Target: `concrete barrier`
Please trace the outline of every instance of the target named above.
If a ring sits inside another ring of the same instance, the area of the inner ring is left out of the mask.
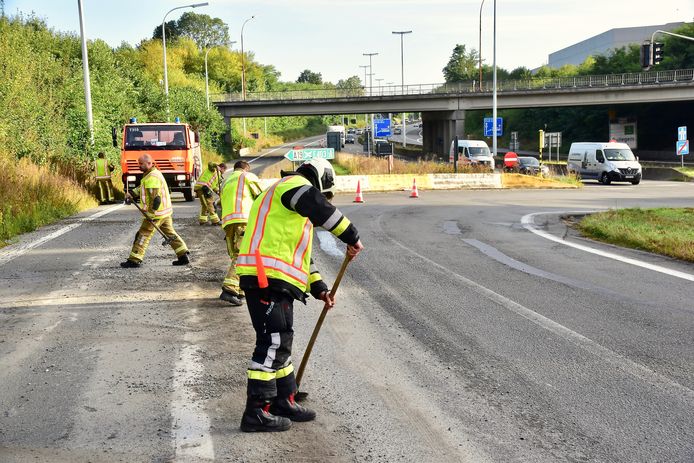
[[[412,188],[413,179],[416,179],[417,189],[422,190],[471,189],[491,189],[502,188],[501,174],[495,173],[457,174],[403,174],[381,175],[341,175],[336,178],[335,193],[356,193],[357,183],[361,182],[362,192],[408,191]],[[263,187],[266,188],[279,179],[261,179]]]

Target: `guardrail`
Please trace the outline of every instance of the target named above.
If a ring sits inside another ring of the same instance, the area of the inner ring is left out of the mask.
[[[273,92],[247,92],[245,101],[271,101],[333,99],[347,99],[369,97],[388,97],[414,95],[491,93],[493,89],[493,82],[483,82],[481,86],[475,81],[466,82],[383,86],[375,87],[363,87],[343,89],[337,88],[325,88],[308,90]],[[551,78],[534,78],[522,80],[501,81],[497,83],[497,92],[547,91],[576,88],[628,87],[685,82],[694,82],[694,68],[683,70],[653,71],[648,72]],[[210,95],[213,102],[238,102],[243,101],[241,93]]]

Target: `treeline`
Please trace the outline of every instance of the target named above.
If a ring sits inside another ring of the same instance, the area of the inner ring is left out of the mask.
[[[653,116],[653,105],[623,105],[613,109],[610,115],[604,108],[587,107],[548,108],[499,110],[499,116],[504,118],[505,132],[500,142],[504,146],[508,145],[511,130],[519,132],[522,150],[536,150],[538,146],[538,129],[563,132],[563,152],[573,140],[608,139],[608,126],[610,117],[622,117],[649,118],[649,127],[641,125],[639,131],[640,136],[639,147],[655,150],[661,149],[654,135],[670,128],[664,119],[678,114],[664,109],[661,116]],[[559,68],[550,68],[546,64],[533,72],[524,66],[510,71],[501,68],[497,69],[497,80],[520,80],[534,78],[549,78],[643,72],[640,65],[640,48],[637,44],[617,49],[603,55],[591,56],[579,65],[565,65]],[[479,55],[475,49],[467,51],[465,45],[457,45],[442,72],[448,82],[464,82],[479,81]],[[694,42],[670,36],[658,36],[657,40],[664,43],[664,59],[653,71],[694,68]],[[490,111],[469,111],[466,116],[465,133],[474,138],[483,139],[483,118],[492,116]],[[694,23],[687,23],[672,32],[694,38]],[[493,78],[491,65],[482,64],[482,81],[489,83]],[[683,105],[674,105],[674,109],[681,110]]]
[[[144,40],[135,46],[124,43],[115,50],[102,40],[89,40],[88,49],[95,143],[91,144],[86,116],[80,39],[77,34],[56,32],[36,17],[18,15],[12,17],[0,16],[0,130],[0,161],[4,178],[0,192],[0,245],[8,238],[94,204],[89,195],[93,161],[98,151],[104,151],[114,165],[119,166],[119,151],[112,147],[111,127],[119,127],[134,116],[141,122],[166,121],[167,115],[163,83],[162,41],[154,38]],[[210,94],[241,90],[241,54],[224,47],[204,49],[191,37],[181,36],[167,41],[167,52],[170,117],[177,116],[200,132],[203,150],[230,158],[232,148],[283,140],[285,136],[301,136],[308,132],[321,133],[325,123],[322,117],[252,118],[247,120],[248,132],[260,133],[260,139],[244,139],[240,120],[233,123],[231,145],[225,144],[224,135],[227,131],[222,117],[214,107],[207,108],[205,89],[204,59],[207,49]],[[258,64],[250,53],[246,55],[246,69],[249,91],[280,87],[279,74],[273,67]],[[272,137],[265,137],[265,126]]]

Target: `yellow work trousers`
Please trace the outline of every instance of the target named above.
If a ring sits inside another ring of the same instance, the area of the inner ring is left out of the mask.
[[[226,238],[227,250],[231,261],[223,283],[223,288],[238,295],[244,295],[239,286],[239,280],[236,271],[236,264],[239,252],[240,244],[246,228],[246,223],[233,223],[224,227]]]
[[[99,198],[101,203],[108,201],[113,201],[114,199],[112,182],[111,179],[98,179],[97,183],[99,190]]]
[[[197,195],[200,201],[201,208],[199,218],[199,224],[206,224],[210,219],[212,224],[218,224],[220,221],[220,219],[216,212],[214,208],[214,201],[212,196],[208,198],[204,195],[202,191],[197,191]]]
[[[142,262],[145,253],[151,239],[155,231],[154,225],[149,220],[143,219],[141,226],[136,235],[130,255],[128,259],[135,262]],[[171,216],[161,219],[157,219],[154,221],[165,235],[174,239],[169,243],[176,254],[176,256],[180,256],[186,253],[188,249],[185,243],[177,233],[173,227]]]

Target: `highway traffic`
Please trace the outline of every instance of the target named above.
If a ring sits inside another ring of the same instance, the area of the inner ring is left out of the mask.
[[[0,252],[0,307],[3,384],[0,394],[3,461],[268,461],[281,453],[290,461],[535,461],[686,462],[694,460],[694,316],[694,269],[692,265],[645,253],[599,244],[580,238],[561,216],[618,207],[692,206],[690,184],[644,180],[639,186],[586,184],[582,190],[547,190],[421,191],[418,201],[401,192],[365,194],[365,204],[354,204],[350,195],[337,196],[334,202],[358,228],[366,249],[348,268],[337,295],[337,305],[328,314],[302,384],[318,414],[317,422],[296,423],[291,432],[272,437],[238,431],[245,395],[245,369],[254,339],[246,307],[232,308],[217,299],[227,260],[221,229],[197,224],[198,205],[174,201],[176,231],[190,244],[192,265],[181,269],[170,265],[170,250],[152,242],[143,268],[126,271],[117,264],[127,255],[138,218],[136,209],[121,205],[103,206],[31,233]],[[314,258],[326,281],[334,280],[345,248],[327,232],[317,231]],[[322,306],[313,299],[296,310],[294,351],[298,362]],[[279,151],[251,163],[256,167]]]

